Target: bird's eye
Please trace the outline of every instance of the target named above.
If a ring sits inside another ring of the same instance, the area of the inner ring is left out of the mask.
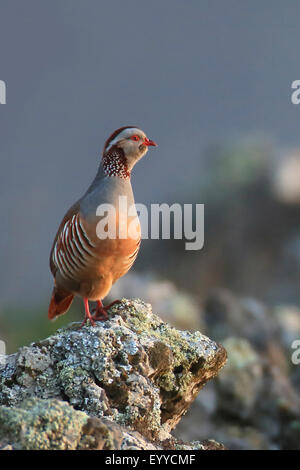
[[[136,141],[136,142],[140,140],[140,137],[138,135],[134,135],[130,137],[132,139],[130,140]]]

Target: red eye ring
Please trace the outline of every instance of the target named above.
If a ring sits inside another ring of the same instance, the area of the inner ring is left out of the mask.
[[[130,137],[132,139],[130,140],[136,141],[136,142],[140,140],[140,137],[138,135],[134,135]]]

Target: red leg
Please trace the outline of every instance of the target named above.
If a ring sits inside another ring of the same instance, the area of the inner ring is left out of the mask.
[[[95,313],[92,318],[93,318],[94,321],[104,321],[108,319],[108,310],[114,305],[121,302],[120,300],[116,300],[106,306],[104,306],[101,300],[98,300],[97,303],[97,307]]]
[[[107,309],[105,310],[108,310],[114,305],[121,303],[121,300],[116,300],[112,302],[103,308]]]
[[[93,327],[95,324],[94,320],[90,312],[89,307],[88,299],[86,298],[83,299],[84,303],[85,311],[85,316],[84,320],[81,325],[80,328],[82,328],[89,319]]]

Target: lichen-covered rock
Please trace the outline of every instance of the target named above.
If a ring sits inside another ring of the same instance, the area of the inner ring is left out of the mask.
[[[137,432],[127,430],[107,419],[91,418],[85,413],[73,409],[68,403],[54,399],[46,400],[36,398],[26,400],[16,408],[0,407],[0,449],[47,450],[112,450],[119,449],[124,450],[145,449],[151,450],[159,448],[147,440]]]
[[[7,408],[2,408],[2,414],[11,406],[24,411],[21,404],[24,399],[35,397],[46,400],[51,398],[66,401],[76,409],[92,417],[106,418],[121,426],[129,427],[150,439],[165,440],[205,383],[216,375],[225,362],[226,354],[224,348],[198,332],[193,333],[179,331],[165,323],[152,313],[151,306],[140,301],[123,300],[120,305],[112,307],[109,321],[97,323],[95,327],[89,325],[80,329],[78,323],[59,330],[57,334],[31,346],[22,348],[15,354],[10,356],[0,371],[0,404]]]
[[[170,449],[201,450],[224,450],[223,446],[215,441],[211,441],[186,443],[172,438],[160,444],[151,442],[139,433],[121,426],[106,418],[90,417],[85,413],[73,409],[68,403],[53,399],[35,399],[26,399],[18,408],[0,407],[0,450],[161,450],[166,448]]]
[[[13,445],[15,449],[41,449],[39,450],[52,449],[71,450],[77,448],[82,434],[82,429],[88,420],[88,416],[80,411],[76,411],[65,402],[61,402],[57,400],[43,400],[30,398],[24,401],[18,408],[0,407],[0,441],[6,441]]]
[[[221,411],[241,419],[247,418],[253,414],[257,399],[262,389],[263,381],[263,368],[259,357],[247,340],[238,338],[230,338],[224,341],[225,348],[228,354],[228,362],[226,367],[219,376],[216,383],[218,391],[218,407]]]
[[[121,278],[118,282],[114,284],[109,294],[111,300],[118,298],[119,299],[127,295],[131,298],[141,297],[146,302],[151,303],[153,310],[159,312],[159,315],[162,320],[180,329],[186,330],[198,330],[202,331],[203,327],[203,323],[199,306],[191,294],[181,290],[173,283],[169,280],[157,279],[153,273],[138,273],[130,271],[127,275]]]

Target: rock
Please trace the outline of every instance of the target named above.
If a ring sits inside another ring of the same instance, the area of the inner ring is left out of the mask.
[[[64,448],[124,448],[129,441],[131,448],[146,448],[145,439],[150,446],[172,440],[170,433],[194,400],[200,389],[207,381],[216,376],[226,359],[226,353],[223,347],[198,332],[179,331],[165,323],[152,313],[150,305],[138,300],[133,301],[123,300],[121,304],[112,308],[109,321],[96,323],[95,327],[88,325],[79,330],[79,324],[74,324],[57,332],[54,336],[22,348],[16,353],[8,357],[5,364],[0,367],[0,443],[6,435],[10,437],[4,445],[15,445],[19,448]],[[37,441],[33,436],[42,430],[41,435]],[[197,448],[207,448],[198,441]],[[139,439],[143,439],[143,445],[139,444]],[[173,440],[173,446],[180,445]],[[138,431],[138,435],[131,434]]]
[[[218,399],[218,408],[221,412],[243,419],[248,418],[253,415],[257,399],[262,389],[263,381],[263,369],[260,358],[253,349],[248,341],[240,338],[229,338],[224,342],[228,355],[228,361],[227,366],[222,372],[217,379]]]
[[[274,310],[275,317],[279,325],[280,337],[282,343],[285,347],[287,351],[290,355],[292,351],[291,346],[294,340],[300,339],[300,310],[298,307],[291,305],[278,305]]]
[[[75,411],[68,403],[55,400],[43,400],[35,398],[31,398],[24,401],[19,407],[13,408],[2,406],[0,409],[0,439],[8,441],[16,449],[23,449],[27,450],[32,449],[50,449],[71,450],[77,448],[82,434],[83,426],[88,422],[88,416],[79,411]]]
[[[275,195],[278,199],[280,201],[287,204],[300,204],[300,189],[299,185],[300,169],[300,153],[298,148],[297,150],[291,151],[287,153],[281,158],[273,175],[273,190]]]
[[[166,447],[165,443],[159,445],[149,441],[139,433],[121,426],[106,418],[89,417],[86,413],[75,410],[68,403],[54,399],[43,399],[36,398],[25,400],[18,408],[12,408],[1,406],[0,411],[0,450],[7,450],[125,450],[161,450]],[[197,449],[223,449],[222,445],[212,441],[186,443],[170,438],[167,445],[173,449],[184,449],[188,450]]]
[[[113,287],[110,293],[112,300],[116,298],[121,298],[126,294],[132,297],[140,296],[147,302],[151,303],[154,311],[159,312],[159,315],[163,320],[180,329],[198,330],[203,328],[203,324],[199,307],[191,294],[180,290],[169,280],[157,280],[154,275],[141,273],[137,274],[133,273],[128,273],[125,277],[121,278]]]
[[[266,344],[275,333],[276,327],[272,313],[265,305],[255,299],[246,297],[237,297],[230,291],[226,289],[213,289],[205,302],[205,318],[207,326],[207,332],[219,341],[223,341],[227,337],[243,337],[250,341],[253,346],[261,350],[265,349]]]
[[[208,436],[220,440],[228,449],[300,449],[299,431],[300,415],[300,365],[293,364],[291,342],[299,337],[299,311],[295,306],[281,305],[269,307],[252,298],[237,296],[226,289],[214,289],[205,303],[206,334],[222,342],[228,353],[228,362],[215,381],[211,381],[197,397],[189,410],[185,419],[180,422],[173,434],[189,442],[196,437],[201,440]]]
[[[269,450],[276,450],[279,448],[268,441],[268,437],[263,433],[257,429],[252,427],[245,424],[241,426],[232,424],[230,425],[223,423],[223,430],[220,426],[216,433],[216,436],[221,436],[225,437],[225,445],[231,450],[258,450],[262,449]]]

